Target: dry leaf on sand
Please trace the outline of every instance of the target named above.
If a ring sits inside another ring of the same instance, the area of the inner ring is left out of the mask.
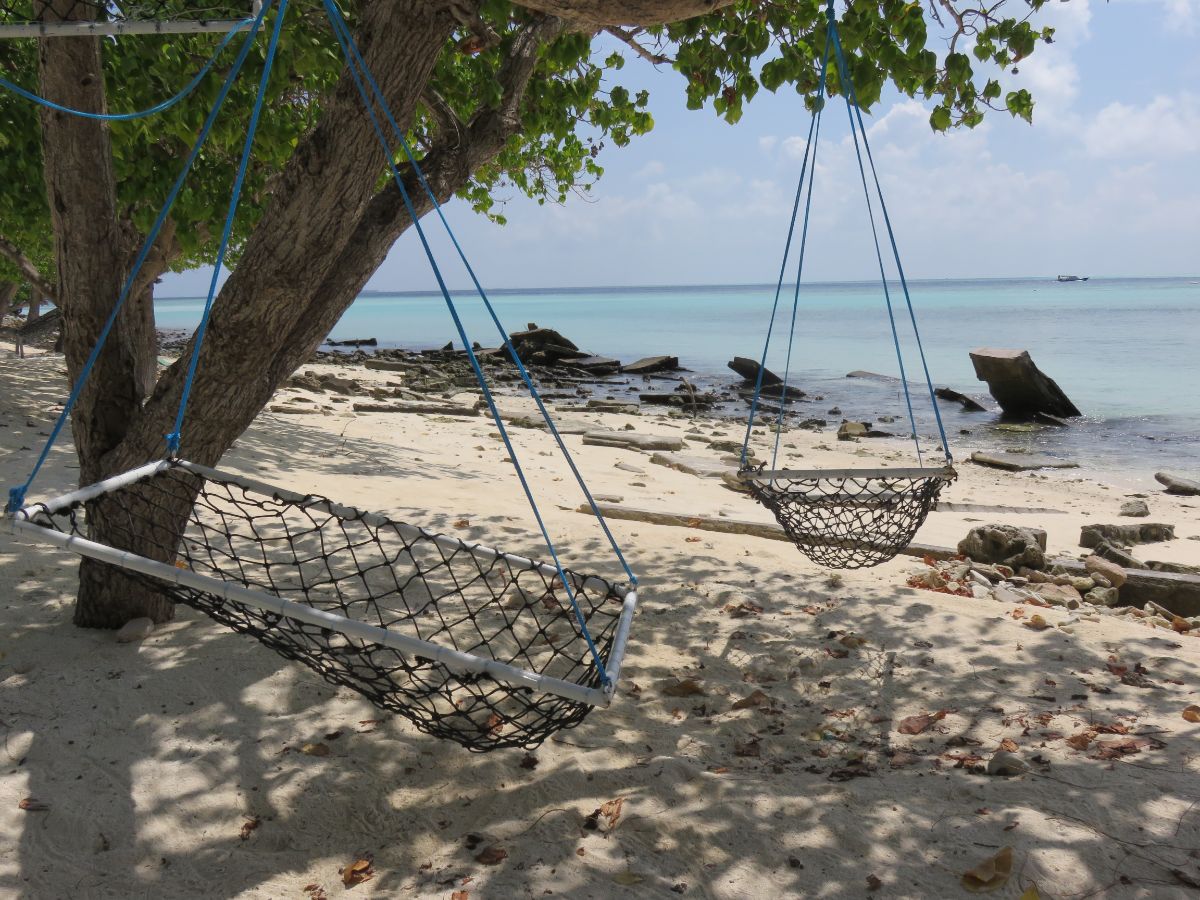
[[[600,814],[604,817],[608,830],[612,830],[616,825],[621,816],[624,802],[624,798],[618,797],[603,803],[600,808]]]
[[[898,733],[913,735],[921,734],[936,722],[944,718],[949,710],[940,710],[933,713],[925,713],[904,718],[899,722],[897,729]]]
[[[28,811],[48,811],[49,807],[47,804],[34,798],[25,798],[19,801],[18,806],[21,810]]]
[[[663,694],[667,696],[675,697],[703,696],[705,692],[696,679],[688,678],[669,683],[661,689]]]
[[[301,748],[301,752],[307,755],[318,757],[326,757],[330,755],[330,748],[325,743],[306,743]]]
[[[1189,705],[1183,710],[1182,715],[1185,720],[1192,723],[1200,723],[1200,706],[1194,705]]]
[[[1013,866],[1013,852],[1011,847],[1004,847],[996,854],[963,874],[961,881],[964,888],[973,893],[987,893],[997,890],[1005,885],[1011,875]]]
[[[1094,738],[1094,733],[1089,730],[1085,730],[1069,737],[1065,740],[1072,748],[1082,751],[1087,749]]]
[[[1138,753],[1145,749],[1159,749],[1165,746],[1163,742],[1150,738],[1125,737],[1117,740],[1107,741],[1096,741],[1095,748],[1098,752],[1093,754],[1092,758],[1102,760],[1111,760]]]
[[[453,891],[451,895],[451,900],[469,900],[470,895],[468,890]]]
[[[371,879],[375,874],[372,865],[372,857],[367,854],[356,859],[348,865],[339,870],[344,885],[348,888],[361,884]]]
[[[497,865],[508,857],[508,851],[497,845],[491,845],[485,849],[475,857],[476,861],[484,865]]]
[[[261,819],[257,816],[247,816],[240,830],[240,839],[244,841],[249,839],[250,835],[261,825]]]
[[[1041,900],[1041,895],[1035,883],[1025,890],[1020,896],[1019,900]]]
[[[749,695],[733,703],[731,708],[734,710],[743,710],[760,706],[768,702],[769,698],[767,694],[761,690],[756,690]]]
[[[623,872],[613,876],[613,881],[621,885],[628,886],[637,885],[644,881],[644,877],[640,875],[630,872]]]

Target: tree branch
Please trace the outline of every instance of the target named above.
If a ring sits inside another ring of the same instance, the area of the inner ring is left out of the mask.
[[[637,41],[635,33],[617,26],[607,26],[604,31],[620,40],[629,46],[640,56],[652,64],[657,66],[665,63],[672,62],[671,58],[665,55],[652,52]]]
[[[437,124],[439,131],[443,134],[453,134],[460,140],[466,126],[459,116],[441,95],[431,87],[427,86],[420,98]]]
[[[15,243],[3,235],[0,235],[0,255],[11,261],[31,285],[44,295],[57,303],[58,294],[57,287],[54,283],[45,278],[37,267],[20,249]]]
[[[659,25],[692,18],[731,5],[735,0],[524,0],[515,0],[519,6],[563,19],[574,27],[588,27],[599,30],[614,25],[637,25],[644,26]]]
[[[546,16],[523,29],[514,40],[497,77],[504,91],[499,106],[479,111],[461,133],[440,135],[419,165],[439,204],[446,202],[469,183],[473,173],[502,150],[510,137],[521,129],[521,106],[539,59],[540,48],[565,31],[566,22]],[[328,282],[312,293],[313,299],[306,314],[298,320],[295,332],[285,342],[286,351],[277,358],[273,377],[286,378],[303,362],[332,328],[398,239],[413,223],[394,180],[390,182],[374,196],[359,219]],[[434,205],[410,165],[400,169],[402,181],[419,218],[431,210]],[[353,292],[344,290],[347,272],[353,273]]]

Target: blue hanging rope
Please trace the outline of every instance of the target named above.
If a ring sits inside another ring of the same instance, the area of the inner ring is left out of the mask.
[[[289,0],[280,0],[265,59],[227,211],[222,235],[202,316],[194,338],[192,352],[172,431],[165,436],[168,455],[177,455],[181,441],[181,430],[197,369],[199,357],[211,315],[220,273],[229,244],[257,130]]]
[[[833,39],[840,80],[845,90],[845,102],[866,202],[873,240],[875,246],[891,331],[893,337],[900,376],[919,464],[923,465],[923,457],[903,356],[896,325],[894,311],[877,231],[871,197],[866,178],[866,174],[853,109],[857,108],[852,83],[842,50],[834,15],[833,0],[829,0],[827,15]],[[865,141],[865,129],[863,135]]]
[[[434,275],[448,308],[490,412],[508,452],[562,584],[567,594],[579,628],[593,659],[597,674],[603,686],[608,687],[611,682],[555,548],[485,377],[431,248],[414,206],[394,161],[391,148],[381,127],[372,102],[358,70],[357,51],[350,51],[354,40],[340,22],[340,14],[330,0],[323,1],[331,23],[386,159],[389,169],[415,228]],[[387,109],[382,101],[380,107]]]
[[[786,355],[783,380],[776,426],[776,435],[772,455],[771,470],[776,471],[782,435],[787,386],[790,375],[790,368],[795,338],[800,289],[802,279],[815,175],[816,156],[819,143],[820,126],[825,98],[826,73],[829,60],[831,31],[827,29],[826,43],[822,59],[822,66],[818,92],[819,104],[816,114],[816,128],[812,140],[812,158],[801,235],[788,344]]]
[[[152,107],[136,112],[112,114],[93,113],[61,105],[25,89],[5,78],[0,77],[0,86],[32,102],[52,110],[81,118],[104,121],[129,121],[147,117],[170,109],[188,97],[210,72],[225,49],[242,30],[248,27],[252,27],[255,20],[245,20],[236,24],[223,38],[211,56],[194,78],[178,93],[166,100]]]
[[[350,35],[349,29],[336,5],[327,2],[326,6],[338,37],[353,55],[396,140],[400,145],[421,186],[428,197],[475,289],[481,299],[524,383],[585,497],[590,509],[631,583],[636,586],[638,579],[630,567],[586,483],[532,379],[515,348],[480,280],[477,276],[453,230],[445,217],[443,209],[417,161],[407,138],[395,119],[376,81],[364,62]]]
[[[810,125],[807,137],[800,176],[797,187],[777,283],[766,337],[758,371],[740,458],[740,468],[746,468],[747,464],[750,438],[761,396],[768,353],[783,286],[806,176],[809,168],[810,152],[815,155],[814,135],[818,120],[823,109],[824,89],[829,48],[827,35],[825,58],[821,71],[819,96],[822,102],[815,107],[810,118]]]
[[[248,33],[193,146],[190,151],[180,172],[154,222],[113,307],[29,476],[23,484],[9,489],[6,511],[12,514],[21,509],[28,491],[44,464],[54,444],[60,435],[97,360],[139,273],[181,190],[190,169],[203,146],[229,93],[241,70],[271,4],[268,0],[257,15]]]
[[[952,466],[953,460],[949,443],[935,394],[906,278],[901,261],[897,243],[886,205],[871,151],[853,83],[848,74],[841,76],[847,91],[847,107],[849,112],[852,106],[870,167],[881,210],[918,349],[929,397],[939,432],[946,464]],[[846,68],[839,34],[834,26],[834,47],[839,63],[839,72]],[[908,395],[908,385],[905,379],[904,388],[911,418],[912,411],[911,400]],[[830,0],[828,13],[832,22],[833,13],[832,6],[834,0]],[[859,155],[860,173],[862,170],[862,159]],[[889,296],[888,306],[891,317],[891,305]],[[885,294],[887,290],[887,283],[884,277]],[[854,144],[858,153],[857,137]],[[874,233],[874,220],[872,215],[872,229]],[[914,424],[914,438],[917,431]],[[895,334],[894,319],[892,325]],[[852,134],[854,129],[852,120]],[[878,239],[876,245],[878,253]]]

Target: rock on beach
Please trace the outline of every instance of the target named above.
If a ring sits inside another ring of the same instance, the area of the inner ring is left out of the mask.
[[[1039,370],[1026,350],[1011,349],[979,348],[969,353],[979,380],[986,382],[991,393],[1006,414],[1022,417],[1044,414],[1060,417],[1075,417],[1083,415],[1055,382]]]

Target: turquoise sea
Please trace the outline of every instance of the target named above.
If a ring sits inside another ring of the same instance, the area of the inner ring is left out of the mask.
[[[910,281],[916,316],[933,381],[985,399],[987,387],[975,379],[967,351],[980,346],[1028,348],[1039,367],[1056,381],[1086,415],[1069,427],[1016,435],[994,429],[995,415],[959,413],[956,405],[940,404],[951,439],[958,451],[1000,443],[1030,446],[1107,469],[1175,468],[1200,476],[1200,277],[1175,278],[1093,278],[1086,282],[1060,283],[1051,278]],[[517,331],[530,322],[557,329],[585,349],[628,362],[647,355],[674,354],[702,383],[728,381],[725,364],[733,355],[760,357],[774,293],[774,286],[695,286],[638,288],[502,290],[489,293],[506,328]],[[796,318],[790,382],[823,399],[796,411],[823,418],[834,403],[850,418],[905,414],[897,384],[844,378],[851,369],[900,375],[882,288],[877,282],[803,284]],[[418,349],[461,343],[440,294],[368,293],[359,298],[331,334],[332,339],[376,337],[382,346]],[[500,339],[477,296],[464,291],[454,295],[471,340],[494,347]],[[923,378],[901,292],[893,285],[892,297],[909,380],[923,389]],[[156,303],[159,328],[194,328],[202,306],[199,299],[173,299]],[[791,314],[792,289],[786,286],[767,364],[782,375]],[[927,396],[917,409],[918,431],[933,435],[934,426]]]

